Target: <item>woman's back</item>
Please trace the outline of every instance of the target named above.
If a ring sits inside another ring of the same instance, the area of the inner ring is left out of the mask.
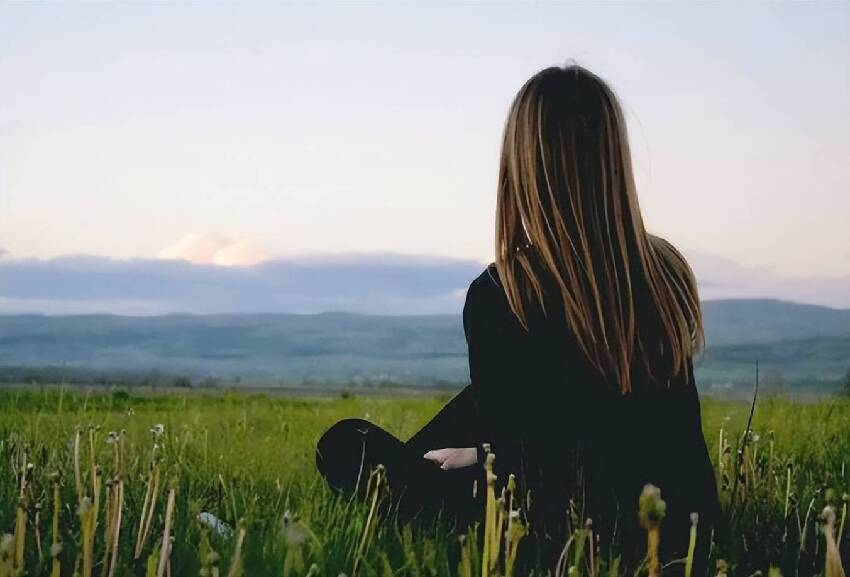
[[[539,536],[550,535],[550,547],[563,547],[565,533],[569,532],[567,509],[571,500],[574,507],[584,507],[579,523],[589,516],[602,539],[616,539],[628,560],[641,557],[645,549],[637,517],[639,493],[647,483],[659,487],[669,509],[663,524],[663,550],[669,556],[685,555],[692,513],[698,513],[705,529],[716,518],[718,506],[715,480],[701,429],[699,403],[690,360],[686,373],[662,387],[641,379],[639,369],[628,395],[601,381],[600,375],[585,359],[567,327],[556,314],[531,313],[527,330],[518,323],[508,304],[495,267],[492,263],[470,286],[464,308],[464,326],[469,347],[471,385],[477,405],[481,439],[491,443],[497,476],[504,481],[511,472],[531,495],[528,517]]]
[[[462,316],[469,351],[470,385],[405,445],[373,426],[359,421],[336,428],[324,445],[335,457],[317,459],[340,487],[359,477],[365,463],[392,461],[387,477],[413,509],[438,502],[463,514],[480,508],[471,503],[467,484],[475,484],[484,455],[472,445],[490,445],[498,483],[505,484],[512,473],[524,495],[520,503],[548,565],[559,554],[571,530],[592,518],[594,531],[632,566],[645,553],[645,538],[638,524],[638,499],[646,484],[658,487],[668,508],[662,529],[662,555],[684,556],[692,513],[700,515],[699,546],[703,553],[719,508],[714,476],[702,432],[692,361],[703,342],[702,317],[694,274],[681,254],[664,239],[646,232],[638,202],[623,111],[612,90],[599,77],[576,65],[543,69],[521,87],[511,106],[504,130],[496,198],[495,261],[469,286]],[[361,460],[332,468],[348,452]],[[421,454],[439,464],[438,470],[422,463]]]

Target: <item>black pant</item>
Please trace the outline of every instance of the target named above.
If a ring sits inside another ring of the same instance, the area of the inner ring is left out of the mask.
[[[364,496],[371,470],[378,464],[383,464],[391,498],[390,503],[401,521],[422,520],[429,522],[439,517],[453,521],[462,529],[484,516],[485,472],[481,463],[457,469],[445,470],[422,457],[428,450],[453,447],[476,447],[478,442],[473,436],[470,425],[474,412],[471,402],[471,391],[468,386],[450,400],[447,405],[407,442],[403,442],[377,425],[361,419],[344,419],[331,426],[319,440],[316,453],[317,468],[332,488],[345,494]]]

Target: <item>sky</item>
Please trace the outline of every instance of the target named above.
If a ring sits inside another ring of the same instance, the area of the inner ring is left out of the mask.
[[[0,11],[0,261],[86,255],[115,259],[176,259],[227,267],[319,254],[390,253],[489,262],[493,255],[495,192],[501,134],[508,106],[520,85],[537,70],[573,59],[611,82],[627,113],[640,203],[647,228],[683,249],[768,275],[804,292],[807,278],[827,279],[832,289],[850,275],[850,6],[847,2],[557,3],[206,3],[1,3]]]

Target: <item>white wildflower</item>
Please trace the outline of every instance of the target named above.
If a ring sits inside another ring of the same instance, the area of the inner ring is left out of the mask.
[[[232,536],[234,531],[228,524],[211,513],[207,512],[200,512],[197,516],[197,520],[203,525],[211,529],[216,535],[228,538]]]

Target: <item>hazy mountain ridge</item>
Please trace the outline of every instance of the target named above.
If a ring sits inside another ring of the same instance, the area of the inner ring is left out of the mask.
[[[725,300],[704,301],[702,305],[707,343],[713,346],[739,344],[767,343],[790,340],[803,340],[813,338],[850,335],[850,309],[839,309],[815,305],[795,303],[774,299],[723,299]]]
[[[0,377],[7,381],[22,377],[32,368],[54,367],[52,374],[74,379],[90,372],[102,375],[186,375],[196,380],[207,378],[263,383],[302,383],[312,381],[335,383],[395,381],[406,384],[462,383],[468,379],[465,342],[460,315],[382,316],[334,312],[311,315],[172,315],[152,317],[134,317],[103,315],[65,316],[20,315],[0,317],[0,372]],[[703,302],[707,349],[704,358],[695,365],[698,380],[706,386],[749,382],[757,358],[763,375],[778,383],[826,382],[838,379],[850,365],[850,309],[838,309],[766,299],[735,299]]]

